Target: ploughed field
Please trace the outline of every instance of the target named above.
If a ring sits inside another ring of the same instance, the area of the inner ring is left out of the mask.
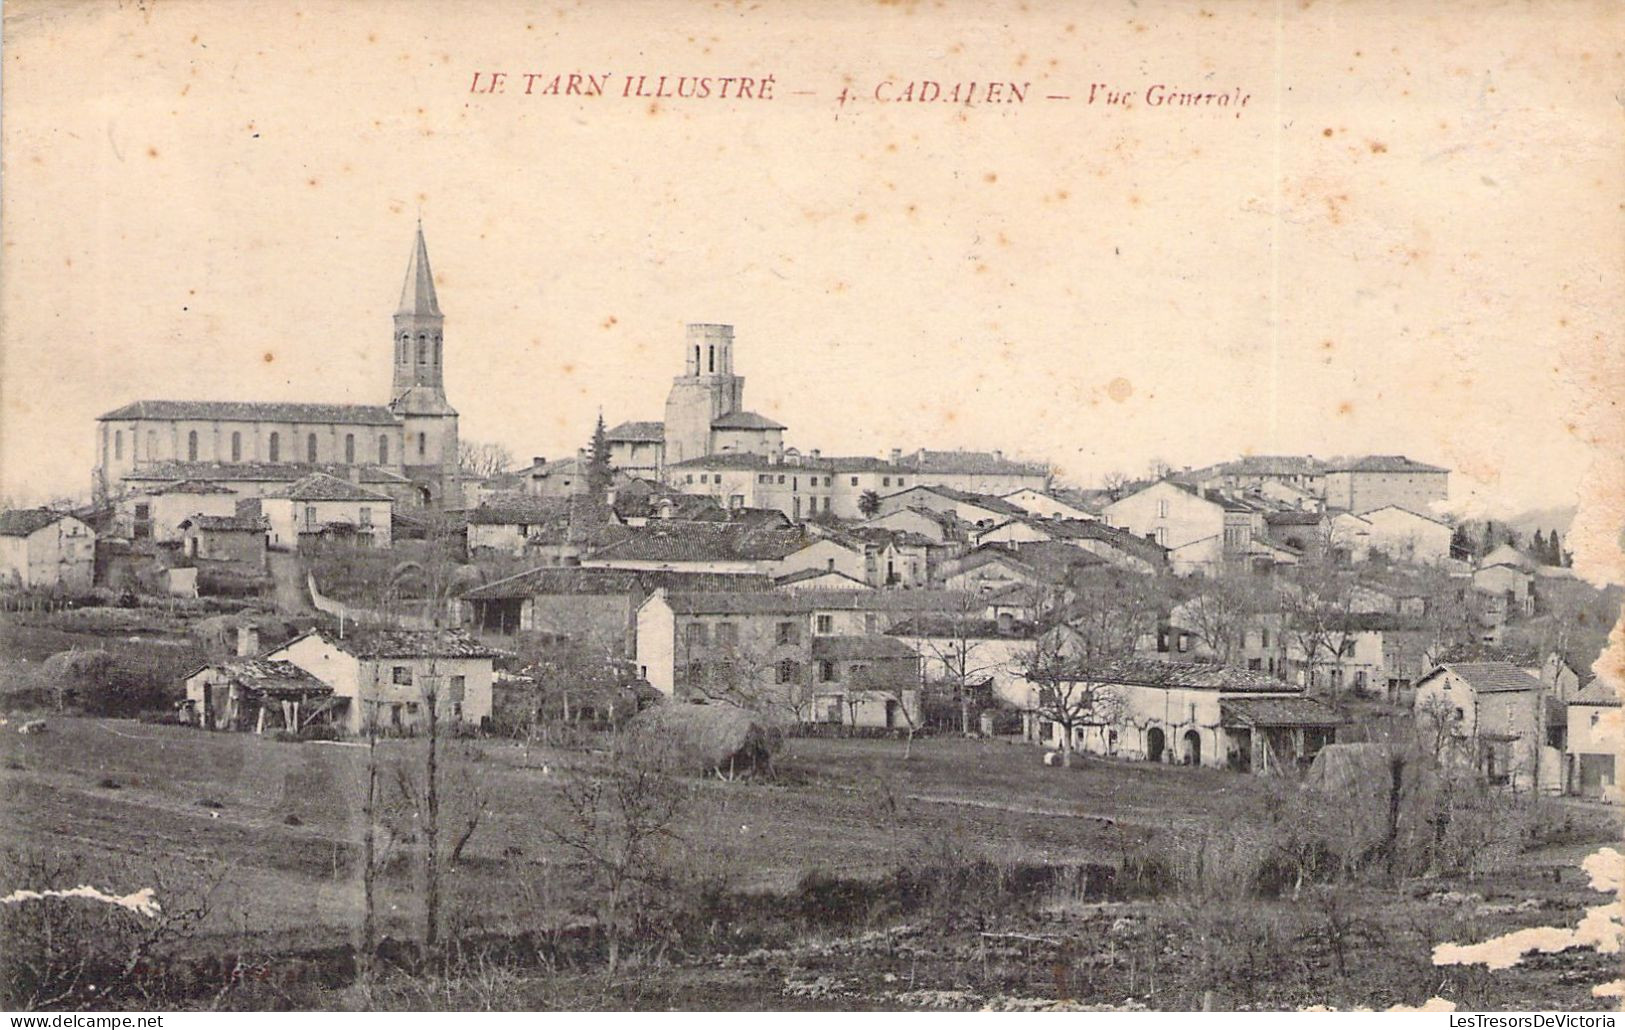
[[[424,994],[416,977],[395,976],[364,1002],[332,978],[242,987],[226,1004],[337,1007],[961,1008],[1038,1006],[1057,1002],[1159,1008],[1414,1004],[1438,993],[1466,1007],[1594,1008],[1589,987],[1617,975],[1617,957],[1581,950],[1530,959],[1513,971],[1431,966],[1430,948],[1441,941],[1472,941],[1529,925],[1573,926],[1598,897],[1575,866],[1595,846],[1587,839],[1471,883],[1432,881],[1387,889],[1306,889],[1301,897],[1216,899],[1202,904],[1098,889],[1153,834],[1205,840],[1263,804],[1269,783],[1218,771],[1087,760],[1069,769],[1042,766],[1040,749],[1016,742],[920,738],[906,761],[901,741],[790,739],[771,782],[700,780],[658,862],[705,911],[704,945],[678,944],[656,956],[640,951],[613,982],[586,951],[545,973],[522,964],[510,975],[453,978]],[[300,742],[117,720],[52,716],[39,735],[0,725],[0,813],[12,851],[71,857],[90,884],[118,895],[154,885],[161,902],[177,906],[207,895],[211,911],[190,947],[201,953],[314,954],[350,943],[361,920],[360,823],[367,750],[353,743]],[[567,817],[562,787],[594,755],[494,740],[445,740],[442,821],[452,833],[477,795],[485,813],[446,880],[448,934],[501,942],[588,925],[595,909],[576,858],[545,831]],[[381,933],[402,941],[420,936],[422,908],[411,863],[388,863],[379,882]],[[423,741],[380,741],[381,779],[421,768]],[[1593,812],[1602,840],[1616,823],[1613,812]],[[27,887],[13,865],[0,888]],[[659,959],[662,972],[641,976],[637,963]],[[896,869],[923,871],[899,882]]]

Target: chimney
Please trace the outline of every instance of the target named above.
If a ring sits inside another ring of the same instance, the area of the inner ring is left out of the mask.
[[[892,464],[896,464],[900,463],[902,455],[901,448],[891,448],[889,460]]]
[[[259,653],[259,643],[257,627],[250,623],[242,623],[237,628],[237,645],[236,652],[238,657],[253,657]]]
[[[810,460],[815,462],[819,460],[821,452],[820,449],[814,448],[809,450],[809,456]]]
[[[349,465],[345,467],[346,478],[353,484],[358,486],[361,485],[361,468],[357,465]]]
[[[541,455],[534,455],[532,459],[532,468],[545,465],[546,461],[545,457]]]
[[[1002,450],[995,449],[992,453],[996,460],[1004,460],[1004,455]]]

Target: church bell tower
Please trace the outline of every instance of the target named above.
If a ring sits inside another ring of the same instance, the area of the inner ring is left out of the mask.
[[[393,317],[393,371],[390,409],[401,419],[404,431],[402,459],[406,476],[414,482],[421,505],[443,508],[460,508],[462,503],[458,461],[458,416],[445,397],[443,374],[443,318],[438,302],[422,227],[420,221],[397,309]]]

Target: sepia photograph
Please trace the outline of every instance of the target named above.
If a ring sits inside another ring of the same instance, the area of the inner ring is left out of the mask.
[[[6,0],[0,14],[0,1003],[16,1026],[148,1026],[228,1013],[811,1011],[1028,1013],[1431,1012],[1442,1027],[1481,1013],[1549,1013],[1537,1026],[1611,1027],[1625,995],[1625,621],[1625,6],[1593,0],[729,0]]]

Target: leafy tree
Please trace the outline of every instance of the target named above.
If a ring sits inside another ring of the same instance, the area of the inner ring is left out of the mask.
[[[858,509],[865,518],[873,518],[878,514],[881,500],[879,494],[873,490],[865,490],[860,496],[858,503]]]
[[[1531,547],[1532,557],[1541,564],[1552,564],[1549,560],[1549,550],[1545,539],[1541,531],[1537,528],[1534,534]]]

